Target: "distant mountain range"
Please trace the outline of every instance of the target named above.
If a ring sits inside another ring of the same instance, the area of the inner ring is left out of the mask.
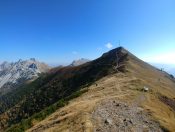
[[[47,64],[43,63],[38,61],[33,58],[32,58],[28,60],[20,60],[16,62],[6,62],[6,61],[1,64],[0,65],[0,95],[4,94],[14,88],[17,87],[25,82],[34,80],[34,79],[38,78],[39,74],[47,72],[50,68]],[[175,76],[175,68],[173,69],[171,65],[159,64],[151,64],[161,69],[163,69],[174,76]],[[86,63],[91,61],[89,59],[81,58],[82,59],[75,60],[68,66],[78,66]]]
[[[50,67],[47,65],[38,61],[37,61],[33,58],[32,58],[28,60],[20,60],[16,62],[3,62],[0,66],[0,94],[5,93],[9,91],[15,87],[18,86],[23,83],[27,81],[29,81],[37,78],[39,75],[40,74],[48,71]]]
[[[28,60],[20,60],[16,62],[8,62],[6,61],[1,64],[0,65],[0,95],[4,94],[24,83],[28,81],[31,81],[37,78],[38,78],[39,74],[47,72],[50,68],[47,64],[43,63],[38,61],[33,58],[32,58]],[[78,60],[74,60],[70,65],[71,66],[78,66],[90,61],[90,60],[83,58],[82,58]]]
[[[89,59],[82,58],[78,60],[74,60],[70,65],[71,66],[77,66],[81,65],[90,61]]]

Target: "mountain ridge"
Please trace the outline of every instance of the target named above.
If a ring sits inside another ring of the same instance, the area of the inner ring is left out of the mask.
[[[37,123],[30,129],[26,132],[51,131],[66,131],[77,132],[90,131],[88,132],[98,131],[102,132],[107,131],[115,132],[116,131],[154,131],[175,131],[174,123],[175,119],[173,115],[175,115],[175,111],[173,109],[175,105],[175,83],[168,73],[163,72],[149,64],[139,59],[135,56],[128,52],[126,53],[130,54],[125,58],[125,72],[115,72],[104,77],[96,81],[92,85],[88,86],[88,91],[76,99],[72,100],[69,105],[59,109],[54,113],[41,122]],[[145,85],[148,89],[148,92],[144,92]],[[106,53],[101,56],[105,56],[108,54]],[[139,124],[144,127],[140,128]],[[110,54],[115,54],[115,48],[114,52]],[[126,52],[125,48],[123,51]],[[116,68],[112,66],[114,69]],[[134,115],[134,117],[130,116]]]
[[[13,91],[13,93],[3,96],[0,100],[0,109],[5,108],[0,114],[0,129],[2,130],[11,127],[9,130],[21,130],[23,131],[33,126],[30,131],[43,131],[53,129],[51,130],[64,131],[82,131],[91,129],[93,132],[93,125],[98,128],[98,124],[94,125],[91,119],[91,114],[100,102],[104,100],[114,99],[114,101],[119,101],[125,104],[129,101],[134,101],[132,104],[138,108],[142,105],[143,112],[146,112],[148,108],[151,113],[159,121],[161,126],[155,122],[155,129],[161,129],[162,126],[171,130],[175,129],[172,125],[174,118],[170,119],[162,113],[162,117],[157,115],[164,108],[168,114],[174,114],[166,103],[166,98],[164,102],[160,101],[157,95],[166,97],[172,101],[175,96],[175,88],[174,90],[175,83],[170,79],[168,74],[163,73],[152,66],[139,59],[131,53],[122,47],[120,47],[103,54],[102,56],[90,62],[77,66],[71,67],[73,66],[61,67],[52,69],[45,75],[40,77],[35,81],[30,84],[26,85],[18,91]],[[40,112],[48,106],[53,104],[60,100],[65,101],[72,93],[76,98],[75,93],[84,89],[88,89],[86,93],[74,100],[69,100],[70,104],[68,104],[46,119],[47,122],[43,121],[37,124],[38,116],[31,118],[35,112],[35,114]],[[150,90],[144,94],[143,90],[145,86]],[[168,126],[160,119],[162,118],[170,124]],[[15,101],[9,102],[9,98],[13,99]],[[17,124],[14,127],[8,123]],[[19,123],[25,118],[26,122]],[[12,104],[7,106],[6,102],[10,103]],[[54,115],[59,118],[53,118]],[[106,130],[111,128],[102,128]],[[157,107],[161,104],[161,108]],[[151,122],[149,118],[147,122]],[[156,107],[151,107],[152,104]],[[132,106],[126,106],[129,108]],[[157,110],[157,113],[153,112]],[[146,114],[139,116],[145,116]],[[94,119],[97,123],[96,119]],[[105,122],[109,122],[109,120]]]
[[[49,72],[44,76],[39,78],[35,81],[30,84],[27,85],[22,88],[17,88],[20,90],[13,91],[10,93],[0,98],[1,103],[0,107],[1,111],[1,115],[0,118],[2,122],[0,123],[3,124],[7,127],[7,122],[11,122],[18,123],[22,118],[26,118],[34,114],[35,113],[40,111],[48,105],[50,105],[54,103],[58,100],[64,98],[90,84],[104,76],[113,72],[119,72],[112,68],[116,63],[116,54],[113,52],[109,52],[109,54],[101,55],[103,56],[89,63],[85,63],[85,64],[73,67],[71,66],[55,68]],[[116,51],[117,53],[123,60],[119,60],[119,62],[123,61],[127,57],[126,55],[121,52],[120,48],[117,48]],[[10,115],[7,117],[9,118],[4,119],[4,115]],[[9,98],[14,100],[12,101],[14,102],[10,102]],[[9,114],[13,111],[13,116]],[[124,69],[120,67],[119,71]],[[6,102],[8,102],[8,105],[6,105]],[[18,107],[16,106],[18,103]],[[3,128],[1,125],[1,129]],[[23,100],[22,102],[20,101]]]

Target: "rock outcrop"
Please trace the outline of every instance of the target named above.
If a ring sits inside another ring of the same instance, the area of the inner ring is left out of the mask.
[[[40,73],[44,73],[44,72],[48,71],[49,67],[49,66],[36,60],[32,58],[28,60],[24,60],[24,61],[20,59],[19,61],[10,63],[8,62],[3,62],[0,66],[0,94],[3,94],[9,91],[15,87],[16,86],[26,81],[35,79],[36,78],[37,78]]]

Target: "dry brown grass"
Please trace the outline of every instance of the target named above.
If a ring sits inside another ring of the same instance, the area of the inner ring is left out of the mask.
[[[92,116],[92,112],[99,103],[104,100],[111,99],[116,99],[132,103],[136,103],[144,108],[148,112],[149,112],[153,119],[160,123],[160,125],[166,128],[171,131],[175,131],[175,112],[171,108],[160,101],[157,96],[157,92],[170,98],[175,98],[175,83],[166,77],[165,78],[165,74],[159,71],[151,66],[144,63],[144,62],[133,59],[129,61],[127,66],[128,72],[124,74],[122,73],[111,75],[105,77],[96,82],[99,85],[91,85],[88,92],[77,98],[73,100],[65,107],[58,110],[53,114],[41,122],[36,125],[27,132],[35,131],[40,132],[46,131],[47,132],[92,132],[94,127],[91,116]],[[149,92],[146,93],[140,90],[145,86],[150,88]],[[145,99],[140,100],[141,95]]]

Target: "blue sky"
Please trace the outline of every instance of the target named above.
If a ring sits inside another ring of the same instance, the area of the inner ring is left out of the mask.
[[[175,64],[175,0],[0,0],[0,61],[15,61],[20,58],[25,59],[33,57],[51,64],[63,64],[68,63],[75,59],[82,58],[86,58],[93,59],[100,56],[102,53],[118,46],[119,40],[120,40],[121,45],[142,59],[146,61],[157,63]]]

